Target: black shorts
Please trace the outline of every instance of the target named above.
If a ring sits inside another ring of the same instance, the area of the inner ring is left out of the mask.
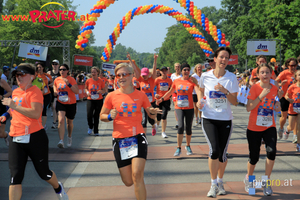
[[[193,102],[197,103],[198,101],[197,94],[193,94]]]
[[[0,116],[2,116],[7,110],[6,106],[4,105],[0,102]],[[8,120],[8,119],[3,122],[0,123],[2,124],[6,124],[6,121]]]
[[[290,103],[288,102],[290,101],[288,101],[283,97],[280,99],[281,111],[286,112],[284,111],[288,111]]]
[[[76,103],[74,104],[63,104],[58,101],[57,100],[56,107],[56,112],[61,111],[65,111],[66,113],[66,117],[69,119],[73,120],[75,118],[77,107]]]
[[[132,158],[125,160],[121,160],[121,158],[119,146],[119,141],[125,138],[113,138],[112,144],[113,146],[113,150],[115,158],[118,168],[121,168],[132,164]],[[146,161],[147,157],[147,152],[148,142],[144,133],[142,133],[135,136],[132,136],[137,138],[138,148],[138,155],[134,157],[133,158],[144,158]]]
[[[297,114],[289,114],[289,116],[298,116],[298,112]]]

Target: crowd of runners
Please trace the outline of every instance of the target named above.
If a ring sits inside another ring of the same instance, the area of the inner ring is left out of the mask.
[[[175,72],[171,75],[169,67],[162,66],[158,70],[157,63],[157,55],[154,55],[153,69],[144,68],[139,69],[127,53],[129,62],[118,64],[115,69],[114,73],[105,78],[103,72],[96,67],[91,67],[91,74],[82,78],[71,76],[69,66],[65,64],[60,64],[58,60],[52,60],[52,69],[46,73],[44,64],[40,62],[33,64],[24,63],[16,66],[12,74],[12,78],[9,83],[2,78],[0,83],[1,113],[0,137],[4,138],[9,148],[9,166],[11,174],[9,193],[9,199],[20,199],[22,194],[22,182],[28,156],[30,157],[40,177],[52,185],[59,199],[68,199],[62,184],[58,181],[54,172],[49,169],[48,160],[48,138],[46,132],[47,108],[51,107],[53,124],[51,128],[58,130],[58,148],[65,148],[65,121],[67,125],[66,147],[72,147],[73,121],[76,115],[76,96],[79,92],[78,84],[84,84],[87,97],[87,134],[99,136],[98,126],[100,121],[107,122],[113,121],[113,152],[123,183],[127,186],[134,185],[136,199],[146,199],[146,189],[144,181],[144,170],[147,157],[148,140],[147,124],[150,123],[152,136],[157,134],[158,127],[161,127],[161,138],[168,139],[167,116],[173,103],[177,132],[177,147],[173,157],[178,157],[182,152],[182,144],[185,132],[186,143],[184,147],[187,155],[193,154],[190,144],[192,137],[192,126],[201,124],[203,133],[209,146],[209,153],[208,166],[211,177],[211,186],[207,194],[208,198],[227,194],[223,185],[223,177],[228,160],[227,151],[231,135],[233,130],[231,106],[238,105],[237,97],[239,92],[239,76],[226,70],[231,53],[230,47],[220,47],[211,55],[207,58],[210,68],[204,72],[204,65],[200,64],[195,65],[192,73],[190,64],[184,63],[174,63]],[[267,155],[265,170],[265,174],[270,179],[276,155],[276,148],[277,140],[289,138],[289,133],[293,132],[296,151],[300,151],[300,141],[299,137],[300,123],[300,72],[297,59],[291,58],[286,60],[282,71],[276,76],[273,67],[267,63],[267,58],[259,55],[256,59],[256,67],[248,78],[249,91],[246,109],[250,114],[246,133],[249,151],[249,159],[247,167],[247,173],[244,180],[246,192],[251,186],[248,177],[252,175],[259,158],[261,144],[264,144]],[[272,187],[265,184],[263,192],[267,196],[272,195]],[[5,130],[5,122],[12,116],[9,134]],[[281,112],[280,125],[276,130],[276,114]],[[287,117],[289,125],[284,129]]]

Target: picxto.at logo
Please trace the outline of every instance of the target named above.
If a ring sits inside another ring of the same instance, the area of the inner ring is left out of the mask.
[[[80,18],[77,18],[77,14],[75,11],[63,10],[52,10],[50,6],[49,11],[42,11],[42,9],[46,9],[49,7],[47,6],[56,5],[63,8],[64,10],[65,8],[61,3],[55,2],[50,2],[45,4],[40,7],[40,10],[35,10],[29,11],[29,15],[2,15],[2,20],[10,22],[11,21],[30,21],[34,23],[40,23],[44,26],[50,28],[58,28],[65,24],[64,20],[65,21],[85,21],[89,19],[89,15],[81,15]],[[50,19],[55,19],[53,20]]]

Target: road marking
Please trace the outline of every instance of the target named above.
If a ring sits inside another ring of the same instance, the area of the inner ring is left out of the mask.
[[[77,183],[81,177],[89,163],[90,162],[80,162],[75,168],[73,172],[70,175],[66,181],[65,180],[64,186],[67,188],[75,187]]]

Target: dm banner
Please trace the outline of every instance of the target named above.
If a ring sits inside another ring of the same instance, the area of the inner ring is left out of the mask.
[[[247,55],[276,55],[276,41],[247,41]]]
[[[44,61],[46,61],[47,57],[48,47],[44,47],[30,44],[20,43],[20,46],[18,56],[20,57],[24,57],[30,59]]]

